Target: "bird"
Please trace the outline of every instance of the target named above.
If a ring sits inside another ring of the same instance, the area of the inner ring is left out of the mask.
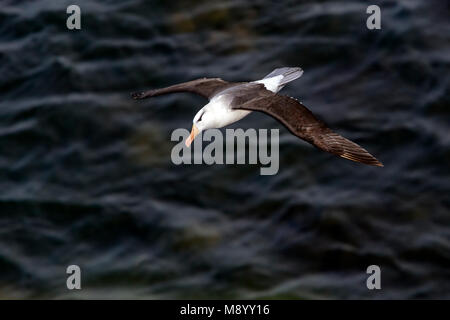
[[[317,148],[345,159],[364,164],[374,166],[383,167],[383,164],[366,150],[357,144],[345,138],[332,130],[323,121],[319,119],[306,107],[296,99],[278,93],[286,84],[297,79],[302,76],[303,70],[298,67],[283,67],[277,68],[260,80],[248,82],[229,82],[219,78],[202,78],[177,84],[167,87],[139,92],[130,94],[133,99],[139,100],[166,94],[182,92],[194,93],[208,99],[208,103],[197,112],[193,119],[193,123],[191,132],[185,143],[188,148],[198,134],[207,129],[224,127],[240,120],[253,111],[263,112],[279,121],[294,135],[308,142]]]

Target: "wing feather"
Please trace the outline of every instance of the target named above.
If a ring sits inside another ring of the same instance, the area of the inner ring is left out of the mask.
[[[241,104],[238,103],[232,104],[232,108],[259,111],[263,112],[273,117],[278,120],[284,125],[295,135],[304,140],[325,151],[353,161],[375,166],[383,166],[381,162],[379,161],[366,150],[357,144],[345,138],[334,132],[323,122],[315,117],[313,113],[302,104],[293,98],[273,93],[266,90],[260,93],[258,97]]]
[[[178,84],[163,88],[134,93],[131,95],[133,99],[143,99],[160,95],[181,92],[187,92],[194,93],[209,99],[215,95],[216,93],[221,91],[232,86],[237,85],[237,83],[231,83],[223,80],[219,78],[203,78]]]

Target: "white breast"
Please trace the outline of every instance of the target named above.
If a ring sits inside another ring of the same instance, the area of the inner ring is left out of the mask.
[[[244,110],[240,110],[232,109],[230,105],[231,100],[226,98],[228,97],[224,95],[220,95],[215,97],[211,100],[207,106],[208,112],[212,112],[214,114],[215,122],[215,127],[220,128],[231,124],[243,118],[248,115],[251,111]]]

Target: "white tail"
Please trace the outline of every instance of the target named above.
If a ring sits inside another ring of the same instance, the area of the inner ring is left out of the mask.
[[[303,74],[303,70],[298,67],[285,67],[281,68],[278,68],[274,70],[263,78],[263,79],[255,82],[265,84],[266,89],[275,92],[277,92],[283,88],[287,83],[299,78]]]

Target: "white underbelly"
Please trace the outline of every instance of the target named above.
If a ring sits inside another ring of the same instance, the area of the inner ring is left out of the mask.
[[[229,109],[224,112],[222,112],[220,117],[218,119],[217,128],[220,128],[231,124],[240,120],[253,111],[241,110],[235,110]]]

